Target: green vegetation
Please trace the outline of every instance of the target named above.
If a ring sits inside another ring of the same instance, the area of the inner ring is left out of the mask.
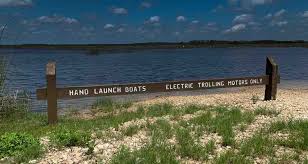
[[[137,150],[132,150],[124,145],[112,158],[111,163],[180,163],[184,160],[219,163],[251,163],[257,158],[268,158],[272,163],[295,162],[303,161],[299,156],[301,152],[308,150],[308,123],[304,121],[276,122],[272,124],[267,128],[262,129],[250,137],[240,142],[236,142],[235,138],[236,132],[245,131],[245,127],[252,123],[257,115],[263,115],[275,117],[280,113],[272,109],[259,108],[254,111],[245,111],[239,107],[225,106],[206,106],[190,105],[178,107],[167,103],[144,106],[135,106],[131,103],[121,102],[114,102],[109,99],[101,99],[92,107],[104,111],[90,119],[84,119],[81,117],[74,117],[73,114],[60,116],[59,121],[57,125],[47,125],[47,117],[45,114],[31,113],[26,112],[24,116],[17,119],[10,117],[0,120],[0,157],[10,157],[16,161],[22,161],[26,162],[31,159],[36,158],[44,153],[43,146],[39,144],[38,138],[46,136],[50,138],[52,144],[48,146],[54,145],[58,148],[62,148],[74,146],[89,147],[87,154],[92,154],[94,150],[94,141],[100,139],[99,133],[109,128],[114,128],[117,130],[121,130],[121,134],[114,133],[121,136],[117,139],[122,139],[126,136],[133,136],[141,130],[145,130],[149,136],[149,143]],[[276,146],[294,149],[295,154],[290,155],[279,158],[275,156]],[[133,124],[124,129],[118,127],[127,121],[132,121],[142,119],[148,120],[147,124],[135,125]],[[217,143],[215,138],[200,141],[202,136],[214,133],[222,138],[222,142]],[[216,150],[218,146],[225,148],[228,146],[228,150],[218,156]],[[272,138],[277,133],[289,134],[287,138]],[[183,115],[192,116],[189,120],[183,120]],[[101,137],[116,138],[117,136],[108,135]],[[128,108],[134,108],[134,110],[124,110]],[[90,137],[94,133],[97,137]]]
[[[171,138],[173,134],[173,130],[172,127],[168,121],[163,119],[160,119],[156,121],[155,124],[150,125],[149,123],[148,128],[150,131],[152,136],[156,136],[154,137],[159,138],[165,141],[167,139]]]
[[[244,156],[251,156],[253,157],[267,155],[272,155],[273,153],[273,147],[274,145],[271,139],[270,139],[268,135],[265,135],[261,133],[255,135],[254,136],[243,143],[240,148],[240,154]]]
[[[79,146],[83,146],[83,147],[88,145],[91,139],[91,133],[82,131],[74,131],[67,129],[61,129],[52,133],[51,138],[51,139],[57,146],[64,147]]]
[[[171,125],[165,120],[158,120],[155,124],[151,125],[148,125],[150,130],[151,136],[151,142],[144,147],[136,151],[131,151],[127,148],[123,147],[120,150],[113,158],[111,163],[116,164],[124,163],[125,164],[144,163],[148,164],[157,163],[168,163],[173,164],[178,163],[180,162],[176,159],[176,155],[174,151],[174,147],[166,143],[166,140],[171,137],[172,129],[171,130]]]
[[[123,134],[126,136],[132,136],[138,132],[140,128],[141,127],[134,125],[129,126],[127,129],[126,128],[123,132]]]
[[[129,149],[124,147],[120,149],[120,150],[113,158],[111,162],[113,164],[133,164],[137,163],[152,164],[161,164],[165,163],[172,164],[178,164],[179,162],[176,158],[176,154],[172,151],[174,151],[172,147],[167,145],[163,143],[158,143],[152,142],[152,143],[141,149],[136,151],[131,152]]]
[[[276,116],[280,113],[279,112],[273,109],[263,108],[265,107],[261,107],[257,108],[254,112],[256,115],[260,115],[271,116]]]
[[[256,104],[259,100],[260,102],[260,99],[257,95],[253,95],[251,99],[253,102],[253,104]]]
[[[268,129],[264,129],[257,133],[247,140],[243,141],[239,146],[239,152],[235,153],[234,151],[229,151],[215,160],[218,163],[238,163],[238,161],[243,161],[239,163],[253,163],[253,159],[257,157],[266,157],[270,159],[271,163],[290,163],[299,162],[300,160],[299,154],[303,151],[307,151],[308,139],[307,135],[308,135],[308,121],[293,121],[285,122],[281,121],[279,122],[272,123]],[[280,159],[274,159],[275,155],[275,145],[287,149],[293,150],[293,154],[287,153],[289,154],[281,154],[282,158]],[[287,139],[283,138],[279,138],[271,137],[271,135],[281,133],[290,134]]]
[[[108,98],[104,98],[96,101],[92,106],[92,111],[101,112],[115,112],[124,109],[126,109],[132,106],[132,103],[130,102],[116,102]]]
[[[26,114],[30,107],[29,95],[27,92],[23,91],[15,91],[13,95],[8,93],[8,88],[6,88],[5,83],[7,71],[7,65],[8,61],[3,57],[0,56],[0,102],[1,106],[0,111],[0,119],[5,119],[14,118],[14,119],[22,117]]]
[[[39,157],[41,154],[43,149],[42,148],[38,139],[35,138],[31,135],[23,133],[6,133],[0,137],[0,159],[6,157],[13,157],[13,161],[18,162],[28,161],[28,160]]]
[[[178,129],[176,137],[178,142],[178,147],[177,151],[181,156],[182,157],[188,157],[195,160],[204,160],[208,158],[208,154],[211,152],[213,152],[214,146],[212,142],[208,142],[210,143],[205,147],[204,147],[199,144],[195,143],[194,139],[193,138],[189,132],[191,132],[187,129],[182,128]]]
[[[269,129],[268,132],[271,133],[284,133],[289,134],[289,137],[286,139],[281,139],[275,140],[275,144],[286,147],[294,148],[294,149],[306,151],[308,150],[308,121],[294,121],[284,122],[280,121],[282,122],[277,122],[272,124]]]
[[[228,164],[226,163],[235,164],[252,164],[253,162],[240,155],[239,155],[233,151],[231,150],[227,151],[227,152],[222,154],[222,155],[215,159],[215,163],[218,164]]]
[[[254,119],[255,115],[251,112],[241,112],[239,108],[238,108],[217,107],[212,110],[205,113],[200,116],[193,119],[188,122],[183,122],[184,126],[190,125],[192,124],[196,126],[199,126],[199,133],[203,134],[204,131],[208,131],[213,133],[217,133],[223,137],[223,145],[225,146],[229,145],[230,146],[234,145],[234,136],[233,127],[240,124],[241,123],[251,123]]]

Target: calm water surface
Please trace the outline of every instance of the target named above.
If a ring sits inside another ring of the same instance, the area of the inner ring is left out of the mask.
[[[45,66],[48,61],[55,61],[57,64],[57,83],[59,86],[78,85],[101,84],[127,83],[144,82],[156,82],[170,80],[184,80],[246,76],[264,75],[265,69],[265,62],[266,56],[273,56],[275,60],[279,65],[282,87],[308,87],[308,49],[302,48],[216,48],[214,49],[203,48],[199,49],[161,50],[149,50],[126,53],[119,53],[103,54],[95,56],[89,56],[85,52],[34,50],[0,50],[0,54],[6,56],[9,61],[9,68],[7,84],[11,90],[18,90],[27,89],[31,94],[33,101],[33,110],[40,110],[44,109],[45,102],[35,100],[35,92],[36,88],[45,87]],[[86,103],[86,99],[85,100],[65,101],[60,103],[60,106],[66,106],[78,103],[81,104]]]

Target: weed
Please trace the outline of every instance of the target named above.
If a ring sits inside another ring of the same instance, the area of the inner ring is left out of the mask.
[[[280,113],[277,111],[272,109],[268,109],[263,107],[258,107],[260,108],[257,108],[254,112],[255,115],[259,115],[272,116],[276,116]]]
[[[111,100],[113,99],[106,98],[105,98],[97,100],[92,106],[92,109],[95,109],[99,111],[108,112],[114,112],[115,110],[119,110],[126,109],[132,106],[132,103],[130,102],[118,102]]]
[[[158,120],[152,125],[147,125],[149,129],[151,132],[152,138],[156,138],[164,140],[171,138],[173,134],[172,126],[170,124],[167,120],[160,119]]]
[[[67,129],[62,129],[55,131],[51,136],[51,138],[52,142],[56,144],[58,146],[63,147],[80,146],[88,146],[91,138],[90,137],[90,133],[85,132],[81,131],[75,131]]]
[[[272,124],[267,132],[274,133],[281,131],[284,131],[292,135],[287,139],[289,140],[278,140],[277,139],[276,144],[287,147],[294,148],[298,150],[308,150],[308,121],[293,121],[285,122],[281,121]]]
[[[251,99],[253,102],[253,104],[256,104],[260,99],[257,95],[253,95]]]
[[[243,143],[240,148],[240,153],[246,156],[260,156],[265,155],[269,156],[273,154],[274,150],[273,151],[274,144],[272,140],[270,140],[268,136],[264,134],[260,133],[259,133],[255,135],[254,136]]]
[[[207,159],[209,151],[212,151],[213,146],[212,143],[209,144],[207,149],[203,147],[196,143],[195,142],[194,140],[187,129],[181,128],[177,130],[177,134],[176,137],[178,142],[178,146],[177,151],[182,157],[188,157],[197,160],[202,160]]]
[[[216,158],[215,159],[214,163],[219,164],[228,164],[226,163],[233,164],[240,164],[238,163],[244,164],[248,164],[253,163],[253,162],[245,158],[245,156],[236,154],[234,151],[230,150],[228,151]]]
[[[138,127],[140,126],[135,125],[131,125],[133,126],[130,126],[126,129],[123,131],[123,134],[126,136],[132,136],[137,133],[140,128]]]
[[[11,157],[13,158],[15,162],[24,162],[29,160],[35,158],[39,157],[43,150],[38,139],[35,138],[31,135],[24,133],[6,133],[0,137],[0,159],[4,157]]]
[[[254,119],[254,115],[250,112],[241,112],[239,108],[218,107],[216,108],[211,109],[217,113],[215,117],[213,117],[211,111],[209,111],[206,113],[202,115],[191,120],[191,123],[198,125],[201,125],[203,130],[206,130],[210,132],[217,133],[223,137],[223,144],[224,146],[229,145],[234,145],[234,137],[233,126],[235,126],[241,123],[249,123],[253,121]]]
[[[166,103],[162,103],[164,104],[156,104],[149,106],[146,114],[149,117],[160,117],[171,113],[173,112],[177,110],[175,110],[173,105]]]
[[[159,144],[155,143],[153,143],[144,147],[139,150],[131,152],[128,148],[124,147],[122,147],[118,153],[114,156],[111,162],[113,164],[133,164],[137,163],[150,164],[160,164],[164,163],[173,164],[178,164],[179,162],[177,161],[175,153],[173,153],[173,149],[169,146],[164,143]]]

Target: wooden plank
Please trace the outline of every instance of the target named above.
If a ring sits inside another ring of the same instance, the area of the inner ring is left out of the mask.
[[[266,61],[266,75],[270,76],[269,77],[269,83],[266,85],[265,90],[265,96],[264,100],[276,100],[277,90],[277,86],[280,81],[280,77],[278,73],[278,66],[274,61],[272,57],[268,57]]]
[[[51,62],[47,64],[46,69],[47,91],[46,89],[47,106],[48,118],[48,122],[49,124],[53,124],[57,122],[57,97],[56,78],[56,70],[55,63],[53,62]]]
[[[269,81],[269,76],[265,75],[266,76],[246,77],[220,79],[196,80],[188,81],[176,81],[153,83],[146,83],[124,84],[111,85],[91,86],[83,86],[69,87],[57,88],[57,99],[73,99],[87,97],[107,96],[118,95],[136,94],[147,93],[162,92],[181,91],[185,91],[206,89],[223,88],[236,87],[240,87],[258,85],[268,85]],[[37,89],[37,99],[42,100],[46,99],[46,88]]]

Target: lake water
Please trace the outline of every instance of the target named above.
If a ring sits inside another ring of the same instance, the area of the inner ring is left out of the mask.
[[[59,51],[37,50],[0,50],[0,55],[5,55],[9,62],[9,68],[7,84],[11,90],[28,90],[31,94],[34,110],[41,110],[45,108],[46,101],[36,101],[35,94],[36,88],[45,87],[45,67],[48,61],[55,61],[57,64],[57,82],[58,86],[66,86],[98,84],[130,83],[143,82],[154,82],[174,80],[186,80],[233,77],[263,75],[265,71],[265,64],[266,56],[273,56],[276,62],[278,63],[281,76],[281,87],[308,87],[308,49],[302,48],[202,48],[199,49],[156,50],[147,50],[125,53],[118,53],[102,54],[94,56],[89,56],[86,52],[80,51]],[[85,104],[89,101],[83,98],[82,100],[66,101],[61,101],[60,106],[69,106],[75,104]]]

